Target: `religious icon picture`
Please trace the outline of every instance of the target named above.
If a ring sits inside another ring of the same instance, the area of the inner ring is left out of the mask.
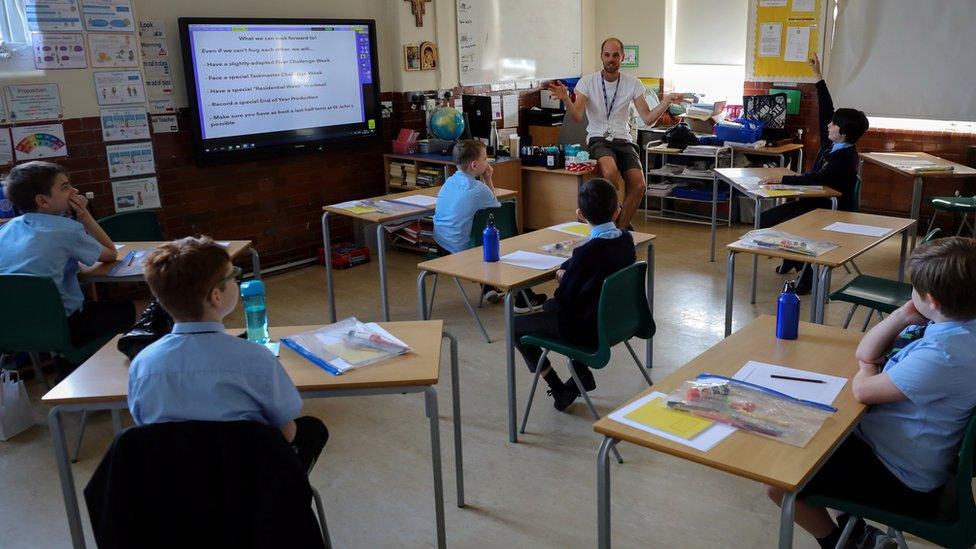
[[[421,47],[415,44],[404,46],[404,67],[406,71],[417,71],[421,70]]]
[[[437,68],[438,64],[437,47],[433,42],[426,41],[420,45],[421,63],[422,70],[432,70]]]

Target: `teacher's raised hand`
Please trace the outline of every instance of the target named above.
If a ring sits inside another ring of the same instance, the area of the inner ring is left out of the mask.
[[[569,90],[561,81],[557,80],[553,80],[547,84],[547,88],[558,100],[569,102]]]

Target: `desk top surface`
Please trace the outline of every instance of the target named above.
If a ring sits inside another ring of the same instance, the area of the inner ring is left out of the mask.
[[[123,259],[130,251],[147,250],[153,250],[166,241],[145,241],[143,242],[117,242],[117,244],[123,246],[117,250],[119,260],[112,262],[99,262],[90,267],[82,266],[78,279],[86,283],[96,281],[100,282],[113,281],[125,282],[144,279],[141,274],[134,277],[112,277],[108,276],[109,271]],[[221,242],[229,242],[226,249],[232,260],[236,258],[251,247],[253,241],[247,240],[218,241]]]
[[[827,186],[818,189],[810,188],[794,191],[785,191],[761,188],[758,184],[744,182],[748,178],[759,178],[777,176],[791,176],[799,174],[787,168],[776,167],[772,168],[721,168],[715,169],[716,174],[723,180],[729,183],[741,191],[751,196],[760,196],[766,198],[784,198],[797,197],[801,198],[834,197],[839,197],[843,194]]]
[[[540,270],[521,267],[500,262],[484,263],[482,247],[481,246],[417,264],[418,269],[493,286],[505,290],[520,286],[535,284],[552,278],[558,267],[548,270]],[[538,253],[545,253],[540,249],[544,245],[579,237],[547,228],[500,240],[500,255],[505,255],[520,250]],[[655,235],[633,232],[635,245],[639,246],[653,240]]]
[[[434,211],[435,207],[418,207],[408,211],[393,213],[371,212],[359,214],[331,205],[323,206],[323,211],[352,218],[371,223],[384,223],[392,221],[425,215]],[[394,200],[409,196],[422,195],[436,197],[442,186],[436,186],[389,194],[365,199],[374,201],[387,200]],[[518,195],[517,191],[495,187],[495,197],[502,200],[513,198]]]
[[[523,165],[521,170],[526,171],[546,173],[574,176],[583,176],[594,175],[599,172],[596,168],[584,172],[565,170],[567,169],[551,169],[541,166],[525,166]]]
[[[393,160],[418,161],[450,165],[456,165],[452,155],[445,155],[424,153],[410,154],[385,153],[383,157]],[[495,158],[490,158],[489,162],[493,164],[501,164],[519,161],[517,158],[505,157],[499,157]]]
[[[756,249],[733,243],[727,246],[728,250],[778,258],[788,259],[836,268],[853,259],[887,239],[910,228],[917,222],[913,219],[824,209],[817,209],[777,225],[772,228],[806,238],[838,244],[840,246],[817,257],[771,249]],[[823,230],[823,228],[836,222],[876,226],[889,229],[888,233],[881,237],[865,236],[840,232]]]
[[[438,382],[443,324],[442,320],[379,323],[382,327],[411,347],[412,352],[389,360],[355,369],[338,376],[334,376],[281,344],[279,360],[300,392],[392,387],[434,385]],[[118,335],[109,342],[41,399],[47,405],[108,402],[116,402],[127,398],[129,360],[117,348]],[[320,327],[316,326],[271,327],[271,336],[274,341],[292,334]],[[228,333],[235,335],[243,329],[228,329]]]
[[[728,145],[731,148],[736,151],[748,154],[773,155],[778,155],[802,149],[804,145],[796,143],[788,143],[777,146],[769,146],[756,149],[756,148]]]
[[[595,423],[594,428],[597,432],[750,479],[793,491],[803,486],[856,424],[866,407],[854,399],[850,381],[858,370],[854,354],[862,334],[835,327],[801,322],[798,340],[780,340],[775,337],[775,316],[762,315],[746,326],[720,342],[650,388],[628,401],[632,401],[652,391],[658,391],[667,394],[679,387],[681,383],[704,372],[731,376],[747,362],[752,360],[848,378],[848,382],[832,404],[839,410],[829,417],[807,445],[801,448],[742,431],[734,432],[706,453],[614,421],[606,417]]]
[[[860,157],[864,160],[910,177],[920,176],[924,178],[955,178],[976,176],[976,169],[922,152],[896,152],[859,152]],[[900,167],[899,163],[906,160],[924,160],[939,165],[948,165],[953,167],[953,171],[945,172],[916,172]]]

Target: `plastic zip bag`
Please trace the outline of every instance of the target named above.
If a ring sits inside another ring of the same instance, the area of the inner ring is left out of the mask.
[[[749,383],[718,375],[703,373],[693,380],[686,381],[668,396],[667,405],[673,409],[680,410],[743,430],[799,447],[804,447],[820,428],[825,420],[838,410],[832,406],[795,398],[780,392]]]
[[[803,238],[793,234],[771,228],[749,231],[739,240],[739,244],[748,247],[760,249],[777,249],[793,253],[816,257],[839,247],[834,243]]]

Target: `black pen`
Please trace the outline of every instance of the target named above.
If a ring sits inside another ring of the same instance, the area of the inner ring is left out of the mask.
[[[815,383],[822,383],[820,384],[827,383],[823,380],[803,378],[772,374],[770,376],[771,378],[787,380],[796,381]]]

